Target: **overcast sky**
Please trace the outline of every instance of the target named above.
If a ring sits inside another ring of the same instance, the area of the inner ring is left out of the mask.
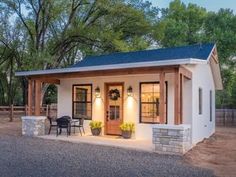
[[[229,8],[233,10],[235,14],[236,10],[236,0],[182,0],[185,4],[190,3],[194,3],[199,5],[200,6],[205,8],[209,11],[217,11],[221,8]],[[153,5],[157,6],[161,8],[166,8],[172,0],[148,0],[153,3]]]

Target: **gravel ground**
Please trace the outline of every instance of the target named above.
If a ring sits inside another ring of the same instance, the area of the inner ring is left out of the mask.
[[[154,153],[143,152],[117,148],[86,144],[75,144],[67,142],[46,140],[38,138],[34,138],[10,135],[0,133],[0,177],[9,177],[22,176],[26,177],[31,176],[37,177],[38,176],[62,177],[83,176],[98,176],[109,177],[116,176],[129,177],[148,176],[153,177],[158,176],[165,177],[190,177],[194,176],[203,177],[209,177],[214,176],[213,172],[202,168],[194,167],[184,162],[181,156],[175,156],[161,155]]]

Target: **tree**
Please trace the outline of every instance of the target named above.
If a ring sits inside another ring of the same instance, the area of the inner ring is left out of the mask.
[[[188,4],[187,6],[179,0],[174,0],[176,1],[172,1],[169,5],[169,8],[163,9],[162,10],[162,16],[160,20],[158,21],[154,27],[154,32],[153,37],[158,41],[161,46],[165,47],[169,47],[185,45],[193,44],[201,42],[204,42],[203,34],[204,30],[203,28],[204,26],[204,21],[207,16],[207,12],[205,9],[198,6],[194,4]]]
[[[7,66],[7,79],[10,75],[11,84],[15,70],[24,70],[45,69],[63,67],[73,64],[80,59],[86,54],[95,54],[108,53],[118,51],[123,51],[138,50],[146,48],[149,44],[150,40],[147,36],[151,34],[150,21],[146,17],[143,9],[134,8],[122,0],[70,0],[66,1],[60,0],[55,1],[47,0],[1,0],[0,5],[1,10],[0,17],[4,20],[2,21],[6,26],[1,30],[0,41],[0,46],[3,50],[8,49],[12,55],[11,57],[7,56],[6,52],[3,52],[1,58]],[[26,78],[21,78],[22,95],[26,98],[27,82]],[[43,96],[49,86],[47,84],[43,86]],[[7,35],[10,29],[18,32]],[[13,93],[12,86],[9,93]],[[6,62],[12,63],[8,66]],[[1,74],[5,71],[1,69]],[[8,57],[8,61],[4,60]],[[19,80],[15,81],[19,84]]]
[[[217,92],[217,107],[226,106],[233,106],[233,103],[236,98],[235,96],[236,78],[235,68],[236,44],[236,16],[234,15],[232,10],[226,9],[222,9],[217,12],[207,12],[205,9],[194,4],[190,4],[186,5],[179,0],[174,0],[176,1],[171,2],[168,8],[162,10],[162,16],[160,20],[155,24],[154,29],[153,38],[157,40],[158,44],[163,47],[169,47],[193,44],[207,42],[216,43],[219,56],[224,88],[224,90],[220,92]]]
[[[236,107],[235,101],[236,99],[236,89],[235,91],[236,83],[236,72],[235,70],[236,62],[235,58],[236,54],[236,16],[234,15],[232,10],[226,9],[221,9],[217,12],[211,12],[209,13],[205,23],[205,35],[207,40],[217,42],[217,49],[219,54],[219,58],[221,63],[221,67],[224,89],[221,93],[218,93],[217,107],[228,106],[232,107]]]

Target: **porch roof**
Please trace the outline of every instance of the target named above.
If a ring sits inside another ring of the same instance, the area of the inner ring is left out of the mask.
[[[136,68],[145,67],[164,66],[168,66],[189,64],[193,64],[206,63],[215,45],[213,44],[198,44],[194,45],[180,47],[157,49],[153,50],[148,50],[132,52],[115,53],[107,55],[93,56],[88,56],[74,65],[66,68],[54,69],[43,70],[31,71],[24,71],[16,72],[16,76],[30,76],[50,74],[69,73],[89,71],[110,70],[115,69]]]

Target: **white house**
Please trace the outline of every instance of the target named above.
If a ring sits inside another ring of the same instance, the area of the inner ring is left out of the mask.
[[[52,83],[57,84],[58,90],[58,116],[68,115],[75,118],[79,115],[85,115],[87,118],[85,125],[86,131],[89,131],[88,124],[90,120],[97,120],[102,121],[104,125],[103,134],[116,135],[120,135],[119,125],[123,122],[135,122],[135,128],[134,138],[152,140],[157,151],[184,152],[200,141],[212,135],[215,131],[215,90],[222,90],[222,83],[216,47],[214,44],[197,44],[197,45],[131,52],[121,53],[115,53],[107,55],[85,57],[83,60],[72,66],[67,68],[35,71],[29,71],[17,72],[16,76],[26,76],[29,81],[29,95],[28,104],[30,108],[33,106],[32,97],[32,92],[35,91],[35,115],[40,116],[40,108],[41,83]],[[31,109],[29,109],[29,115],[33,115]],[[176,142],[174,141],[181,141],[181,143]]]

